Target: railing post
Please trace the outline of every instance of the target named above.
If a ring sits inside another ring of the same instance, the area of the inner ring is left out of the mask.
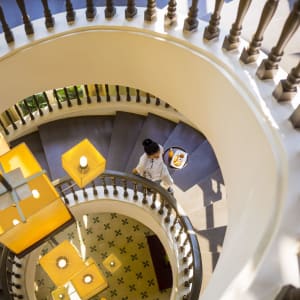
[[[116,92],[116,100],[119,101],[121,100],[120,94],[119,85],[117,85],[115,86]]]
[[[284,50],[287,44],[298,28],[300,24],[300,0],[298,0],[294,5],[293,9],[289,15],[286,21],[282,30],[278,41],[275,47],[272,48],[269,54],[267,59],[264,59],[258,68],[256,74],[259,79],[263,80],[268,79],[272,79],[277,72],[279,63],[284,53]]]
[[[65,94],[68,106],[68,107],[72,107],[72,103],[71,103],[67,88],[65,87],[62,89],[64,90],[64,94]]]
[[[109,90],[109,88],[108,84],[105,84],[106,99],[108,103],[109,102],[111,101]]]
[[[36,105],[40,116],[43,116],[44,114],[41,108],[40,107],[38,100],[36,96],[37,95],[34,95],[32,96],[35,104]]]
[[[137,13],[137,9],[135,4],[135,0],[128,0],[127,3],[127,8],[125,10],[125,18],[128,19],[132,19]]]
[[[46,28],[53,28],[55,22],[48,5],[48,0],[42,0],[42,3],[44,8],[45,24]]]
[[[89,94],[89,92],[88,85],[84,85],[85,95],[86,93],[87,103],[90,104],[91,104],[91,98]]]
[[[86,17],[88,21],[92,21],[95,17],[97,12],[93,2],[93,0],[86,0]]]
[[[53,110],[53,109],[50,103],[46,92],[44,90],[43,94],[45,101],[46,99],[47,105],[49,112],[52,112]]]
[[[61,109],[62,109],[62,105],[60,101],[59,97],[57,93],[57,90],[55,89],[53,89],[53,93],[55,98],[57,102],[58,108]]]
[[[172,24],[176,23],[177,17],[176,12],[176,8],[177,4],[176,0],[170,0],[168,3],[167,14],[165,16],[165,21],[166,21],[168,25],[172,25]]]
[[[140,91],[139,89],[136,89],[136,101],[137,103],[141,102]]]
[[[25,119],[24,119],[23,115],[20,110],[17,104],[15,104],[14,107],[23,125],[27,124],[26,123]]]
[[[78,89],[76,85],[74,85],[75,97],[76,95],[77,103],[78,105],[82,105],[82,102],[79,95]]]
[[[291,122],[294,128],[300,128],[300,105],[298,105],[298,106],[294,111],[290,117],[289,119]]]
[[[131,101],[130,88],[128,87],[126,87],[126,99],[129,103]]]
[[[106,0],[105,16],[105,18],[109,18],[108,19],[113,17],[116,13],[116,8],[114,7],[113,0]]]
[[[300,82],[300,60],[298,64],[298,65],[292,69],[285,80],[281,80],[278,84],[273,92],[273,96],[280,102],[285,101],[291,101],[297,93],[297,86],[299,86]]]
[[[30,108],[26,99],[24,99],[23,102],[29,114],[31,120],[34,120],[35,118],[31,110],[31,108]]]
[[[276,300],[296,300],[300,298],[300,288],[296,288],[295,286],[291,285],[286,285],[282,287],[280,291],[277,295],[275,299]]]
[[[240,58],[241,61],[246,64],[252,63],[256,61],[259,54],[259,51],[261,47],[264,33],[271,20],[273,17],[278,6],[279,0],[268,0],[265,4],[257,29],[250,43],[248,48],[244,48]]]
[[[102,182],[104,191],[105,196],[106,195],[108,195],[109,191],[108,192],[106,181],[104,177],[101,177]]]
[[[6,21],[5,16],[2,8],[0,4],[0,19],[5,38],[7,43],[10,43],[14,41],[14,37],[12,32],[9,27]]]
[[[150,104],[151,102],[151,98],[149,93],[146,93],[146,104]]]
[[[24,0],[16,0],[17,3],[22,15],[25,31],[27,35],[30,35],[34,33],[33,27],[29,17],[27,14],[25,5]]]
[[[9,132],[4,124],[0,118],[0,125],[2,128],[5,134],[5,135],[9,135]]]
[[[138,183],[134,182],[134,191],[133,200],[137,201],[138,199],[137,188],[137,184]]]
[[[210,19],[209,24],[205,29],[204,31],[203,38],[207,40],[212,40],[217,38],[218,36],[219,38],[220,31],[219,27],[221,16],[221,12],[224,2],[224,0],[216,0],[215,2],[215,6],[213,14],[212,14]]]
[[[101,98],[98,84],[93,85],[95,86],[96,95],[97,99],[97,102],[100,103],[101,102]]]
[[[150,22],[156,19],[156,0],[148,0],[147,3],[147,8],[144,13],[144,21],[146,21]]]
[[[7,117],[8,118],[10,123],[15,131],[16,130],[18,129],[18,128],[13,119],[9,111],[7,110],[5,110],[5,113]]]
[[[73,8],[73,6],[71,0],[66,0],[66,18],[68,23],[73,23],[75,20],[75,12]]]
[[[192,3],[191,8],[190,6],[188,16],[185,20],[184,23],[184,27],[183,29],[187,31],[194,31],[197,29],[198,25],[199,22],[197,17],[198,15],[198,0],[193,0]]]
[[[247,12],[252,1],[253,0],[240,0],[238,8],[237,16],[235,21],[232,25],[229,35],[226,36],[224,40],[222,48],[223,48],[228,51],[234,50],[238,48],[240,41],[239,36],[241,35],[242,27],[242,23]]]

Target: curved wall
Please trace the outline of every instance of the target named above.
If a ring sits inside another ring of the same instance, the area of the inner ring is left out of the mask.
[[[210,141],[215,151],[225,179],[229,209],[229,223],[222,254],[211,280],[201,299],[239,299],[250,283],[277,228],[286,182],[286,161],[276,128],[272,122],[272,117],[263,110],[258,100],[259,94],[254,92],[255,81],[244,73],[238,62],[233,65],[232,60],[221,51],[218,46],[204,44],[198,35],[182,34],[179,27],[168,30],[160,21],[154,24],[145,24],[141,21],[142,13],[132,22],[124,21],[121,13],[111,22],[102,19],[103,11],[98,15],[98,27],[83,20],[67,29],[60,17],[56,17],[58,26],[52,34],[42,29],[36,34],[35,42],[24,47],[3,57],[0,61],[0,98],[5,100],[0,105],[2,111],[19,100],[33,93],[58,87],[74,84],[101,82],[136,87],[154,94],[172,105],[187,117]],[[42,40],[38,40],[41,34],[49,35]],[[77,15],[84,15],[82,10]]]

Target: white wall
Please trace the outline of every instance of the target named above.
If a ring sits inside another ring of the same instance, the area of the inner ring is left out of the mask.
[[[201,299],[240,299],[246,296],[248,288],[265,256],[279,225],[283,202],[286,198],[287,186],[287,154],[282,145],[284,141],[280,127],[270,107],[263,97],[270,99],[273,84],[258,82],[253,76],[255,70],[252,66],[244,68],[239,62],[236,54],[228,54],[221,51],[222,38],[216,43],[202,43],[202,33],[182,34],[180,26],[170,29],[163,26],[161,14],[158,22],[153,25],[142,23],[143,12],[139,10],[139,18],[130,22],[123,20],[124,11],[118,9],[119,15],[111,21],[103,20],[103,10],[99,13],[96,23],[87,23],[82,20],[69,27],[65,24],[63,19],[56,17],[58,26],[53,33],[48,33],[41,27],[37,31],[34,44],[27,44],[26,39],[20,40],[23,48],[5,56],[5,46],[1,49],[3,56],[0,62],[0,109],[3,110],[23,98],[36,92],[72,84],[91,83],[107,83],[124,85],[138,88],[153,93],[179,110],[207,136],[214,148],[224,176],[229,204],[229,223],[222,255],[210,282]],[[283,282],[281,274],[272,274],[272,285]],[[200,23],[201,31],[204,24]]]

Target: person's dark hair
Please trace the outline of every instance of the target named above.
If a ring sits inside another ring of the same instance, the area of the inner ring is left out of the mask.
[[[160,149],[158,143],[155,142],[150,139],[145,139],[142,144],[144,146],[144,150],[147,155],[151,155],[158,152]]]

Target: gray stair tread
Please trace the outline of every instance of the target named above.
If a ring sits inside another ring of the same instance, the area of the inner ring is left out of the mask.
[[[42,142],[40,138],[39,132],[34,132],[32,133],[27,135],[10,142],[11,147],[13,147],[23,142],[27,145],[41,166],[47,173],[50,177],[49,172],[49,168],[44,150],[42,144]]]
[[[126,166],[125,171],[131,172],[133,168],[138,164],[139,159],[143,152],[143,148],[142,143],[145,138],[149,138],[152,139],[163,146],[165,142],[177,124],[173,122],[153,114],[149,114],[145,121],[138,137],[135,145],[132,150],[131,156]]]
[[[198,186],[202,189],[203,195],[203,206],[207,206],[217,201],[221,200],[225,197],[222,193],[222,184],[224,187],[224,182],[221,170],[220,171],[220,168],[215,171],[209,175],[203,180],[199,183],[198,182]]]
[[[175,184],[179,187],[184,191],[188,190],[190,188],[194,185],[197,184],[207,177],[207,175],[215,171],[219,166],[213,150],[211,146],[208,141],[206,141],[199,145],[196,150],[195,150],[190,154],[188,159],[188,163],[186,167],[180,170],[178,170],[174,173],[173,177]]]
[[[107,158],[107,169],[112,170],[124,171],[129,158],[133,148],[136,142],[142,128],[144,122],[145,116],[124,112],[117,112],[115,117],[111,140],[109,148],[109,152]]]
[[[61,165],[61,155],[72,147],[74,146],[85,138],[88,138],[93,145],[98,149],[104,157],[107,157],[113,124],[113,116],[89,116],[85,117],[78,117],[60,120],[42,125],[39,129],[41,138],[49,167],[52,180],[65,176],[66,174]]]
[[[226,232],[227,226],[221,226],[219,227],[211,228],[203,230],[199,230],[198,229],[197,234],[203,238],[207,239],[207,240],[209,244],[209,251],[212,252],[218,252],[222,248]]]
[[[165,150],[171,147],[177,146],[185,149],[187,153],[192,153],[199,145],[200,144],[206,140],[205,136],[201,133],[195,129],[188,125],[182,122],[179,122],[171,133],[166,141],[163,146]]]

